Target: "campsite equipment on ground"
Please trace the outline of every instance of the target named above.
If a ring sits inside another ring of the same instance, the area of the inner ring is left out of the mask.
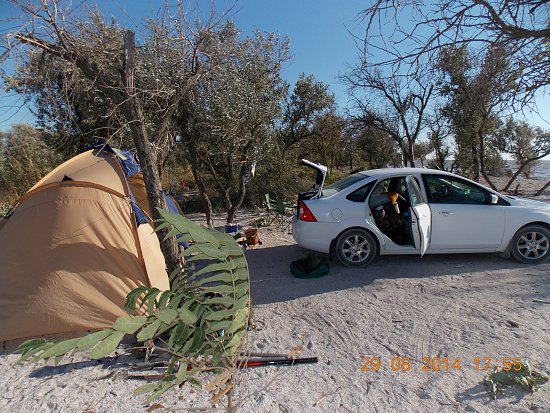
[[[126,315],[123,308],[126,295],[140,285],[168,291],[169,283],[159,242],[154,230],[147,197],[139,165],[131,152],[117,150],[103,145],[76,156],[54,169],[31,188],[20,200],[10,217],[0,221],[0,341],[56,334],[72,334],[109,327],[120,316]],[[169,208],[174,212],[181,212],[173,200],[166,196]]]
[[[305,258],[291,262],[290,266],[290,270],[293,275],[297,278],[307,279],[308,278],[317,278],[321,277],[325,275],[329,272],[329,265],[327,259],[323,257],[319,257],[312,254],[308,254]]]
[[[239,224],[237,223],[227,223],[225,226],[225,233],[235,233],[239,232]]]
[[[239,368],[258,367],[266,366],[271,365],[288,365],[303,364],[318,363],[318,357],[311,357],[309,358],[283,358],[285,359],[271,358],[255,359],[243,360],[237,363]]]
[[[245,234],[246,240],[248,245],[256,245],[260,243],[258,227],[254,228],[245,228],[244,232]]]
[[[265,194],[264,198],[264,202],[266,210],[268,215],[268,219],[275,224],[278,229],[282,231],[289,229],[292,223],[293,205],[288,204],[284,202],[280,199],[276,199],[272,198],[269,194]]]
[[[298,364],[309,364],[318,363],[318,357],[295,358],[289,357],[285,354],[259,353],[252,353],[248,354],[240,354],[247,357],[245,358],[237,360],[235,364],[237,368],[242,369],[252,367],[259,367],[275,365],[286,365],[290,366]],[[147,369],[164,368],[168,366],[168,361],[159,361],[155,362],[147,361],[149,362],[137,363],[130,366],[131,369]],[[134,374],[127,377],[134,379],[157,380],[161,380],[164,376],[161,374]],[[190,363],[186,370],[191,370],[194,366]]]

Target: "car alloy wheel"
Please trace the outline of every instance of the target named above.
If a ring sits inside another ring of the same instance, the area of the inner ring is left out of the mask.
[[[530,225],[519,230],[514,237],[513,241],[512,254],[516,260],[525,263],[540,263],[547,260],[550,256],[549,252],[550,246],[550,231],[544,227],[536,225]]]
[[[347,231],[346,231],[339,236],[336,243],[336,256],[341,263],[347,266],[360,266],[368,264],[373,259],[376,254],[377,246],[371,234],[366,231],[359,229],[352,229]]]

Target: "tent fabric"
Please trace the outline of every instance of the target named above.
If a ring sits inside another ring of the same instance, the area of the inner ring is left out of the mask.
[[[2,221],[0,227],[0,340],[5,341],[39,336],[80,332],[108,327],[120,316],[124,315],[123,306],[127,293],[141,285],[168,291],[169,285],[163,257],[157,236],[149,223],[138,225],[133,212],[128,184],[116,157],[108,152],[87,151],[68,161],[47,175],[24,196],[10,218]],[[62,181],[65,175],[74,179]]]
[[[127,179],[130,190],[134,197],[135,201],[141,210],[146,213],[150,219],[152,215],[149,204],[145,185],[142,173],[139,173]],[[165,192],[163,192],[167,207],[169,211],[178,214],[182,214],[181,210],[173,198]]]
[[[158,271],[159,268],[164,268],[165,264],[164,257],[161,251],[158,238],[153,228],[148,224],[138,226],[138,233],[139,241],[142,250],[148,252],[143,257],[144,262],[149,279],[151,287],[155,287],[162,291],[169,290],[170,288],[166,271]]]
[[[116,158],[108,153],[96,151],[88,151],[76,156],[59,166],[49,173],[31,188],[25,196],[29,195],[33,190],[50,183],[57,183],[63,180],[64,175],[70,176],[74,181],[79,181],[90,182],[107,187],[121,194],[129,196],[124,174]]]
[[[141,171],[140,165],[136,158],[135,154],[129,150],[112,148],[109,144],[103,143],[99,143],[94,145],[89,149],[97,149],[105,152],[109,152],[115,155],[126,177],[128,178],[133,176]]]
[[[140,173],[128,178],[127,181],[130,189],[133,194],[135,201],[139,207],[147,216],[152,221],[152,216],[149,204],[145,185],[142,174]]]

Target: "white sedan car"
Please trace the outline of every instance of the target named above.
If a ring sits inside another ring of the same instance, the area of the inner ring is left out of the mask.
[[[550,227],[550,205],[540,202],[503,195],[472,181],[447,172],[416,168],[390,168],[364,171],[346,177],[327,186],[323,186],[327,170],[325,166],[302,160],[302,164],[317,169],[316,183],[308,191],[298,194],[298,212],[293,216],[293,236],[297,243],[303,247],[318,252],[334,254],[342,264],[349,266],[367,265],[376,255],[409,254],[482,253],[500,252],[513,257],[523,263],[540,263],[549,259]]]

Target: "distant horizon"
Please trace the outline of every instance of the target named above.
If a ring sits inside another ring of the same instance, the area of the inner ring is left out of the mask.
[[[538,160],[536,166],[535,164],[532,170],[532,174],[531,174],[533,178],[540,178],[550,180],[550,159],[546,159],[542,159]],[[510,169],[513,171],[517,170],[517,163],[512,159],[503,159],[506,163],[505,167]],[[445,162],[453,162],[455,159],[449,159]],[[510,163],[516,164],[511,166]]]

